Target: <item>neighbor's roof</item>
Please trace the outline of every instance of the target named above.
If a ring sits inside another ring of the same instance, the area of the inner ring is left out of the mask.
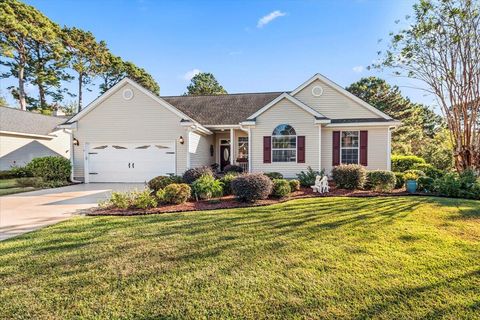
[[[246,119],[283,93],[284,92],[269,92],[267,93],[247,93],[235,94],[215,95],[193,96],[162,96],[160,97],[193,119],[204,125],[236,125]]]
[[[29,134],[46,135],[52,132],[57,126],[65,121],[65,118],[45,115],[40,114],[7,107],[0,107],[0,131],[5,131],[23,133]]]

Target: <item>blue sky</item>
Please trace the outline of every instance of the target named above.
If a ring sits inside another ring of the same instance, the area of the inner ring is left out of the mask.
[[[410,13],[414,0],[345,0],[299,1],[164,1],[147,0],[114,1],[28,0],[27,3],[34,6],[60,25],[76,26],[93,32],[98,40],[105,40],[113,53],[133,62],[149,71],[161,86],[161,95],[178,95],[184,93],[190,76],[197,70],[212,72],[229,93],[292,90],[318,71],[344,87],[364,76],[378,75],[401,87],[403,92],[416,101],[433,105],[433,99],[421,91],[408,88],[415,85],[411,80],[394,78],[389,72],[379,73],[364,69],[376,58],[376,52],[385,46],[377,40],[387,38],[389,32],[399,27],[393,22]],[[97,92],[86,93],[86,103],[96,97]],[[0,88],[4,93],[9,81],[3,79]]]

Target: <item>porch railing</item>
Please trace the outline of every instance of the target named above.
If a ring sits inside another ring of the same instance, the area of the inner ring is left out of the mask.
[[[243,172],[248,172],[248,162],[236,162],[236,165],[240,166],[243,170]]]

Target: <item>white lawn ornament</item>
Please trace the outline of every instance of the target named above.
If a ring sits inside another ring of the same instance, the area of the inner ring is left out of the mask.
[[[315,184],[312,186],[311,187],[313,190],[313,192],[321,192],[321,181],[322,177],[321,176],[317,175],[315,180]]]
[[[321,188],[320,193],[330,192],[329,191],[328,179],[327,176],[325,176],[321,179],[320,183],[321,185],[320,190]]]

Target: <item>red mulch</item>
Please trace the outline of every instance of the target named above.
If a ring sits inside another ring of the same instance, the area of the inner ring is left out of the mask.
[[[311,188],[302,188],[301,190],[293,192],[287,197],[279,199],[275,198],[271,198],[264,200],[260,200],[254,203],[248,203],[237,201],[233,195],[226,196],[213,200],[192,201],[177,205],[162,205],[158,207],[150,209],[124,209],[102,208],[95,208],[87,212],[86,215],[97,216],[108,215],[125,216],[155,214],[177,212],[221,209],[264,206],[283,202],[295,199],[319,197],[366,197],[389,196],[400,196],[411,195],[403,189],[397,189],[389,193],[385,193],[363,190],[354,190],[336,189],[334,186],[329,193],[324,194],[314,193]]]

